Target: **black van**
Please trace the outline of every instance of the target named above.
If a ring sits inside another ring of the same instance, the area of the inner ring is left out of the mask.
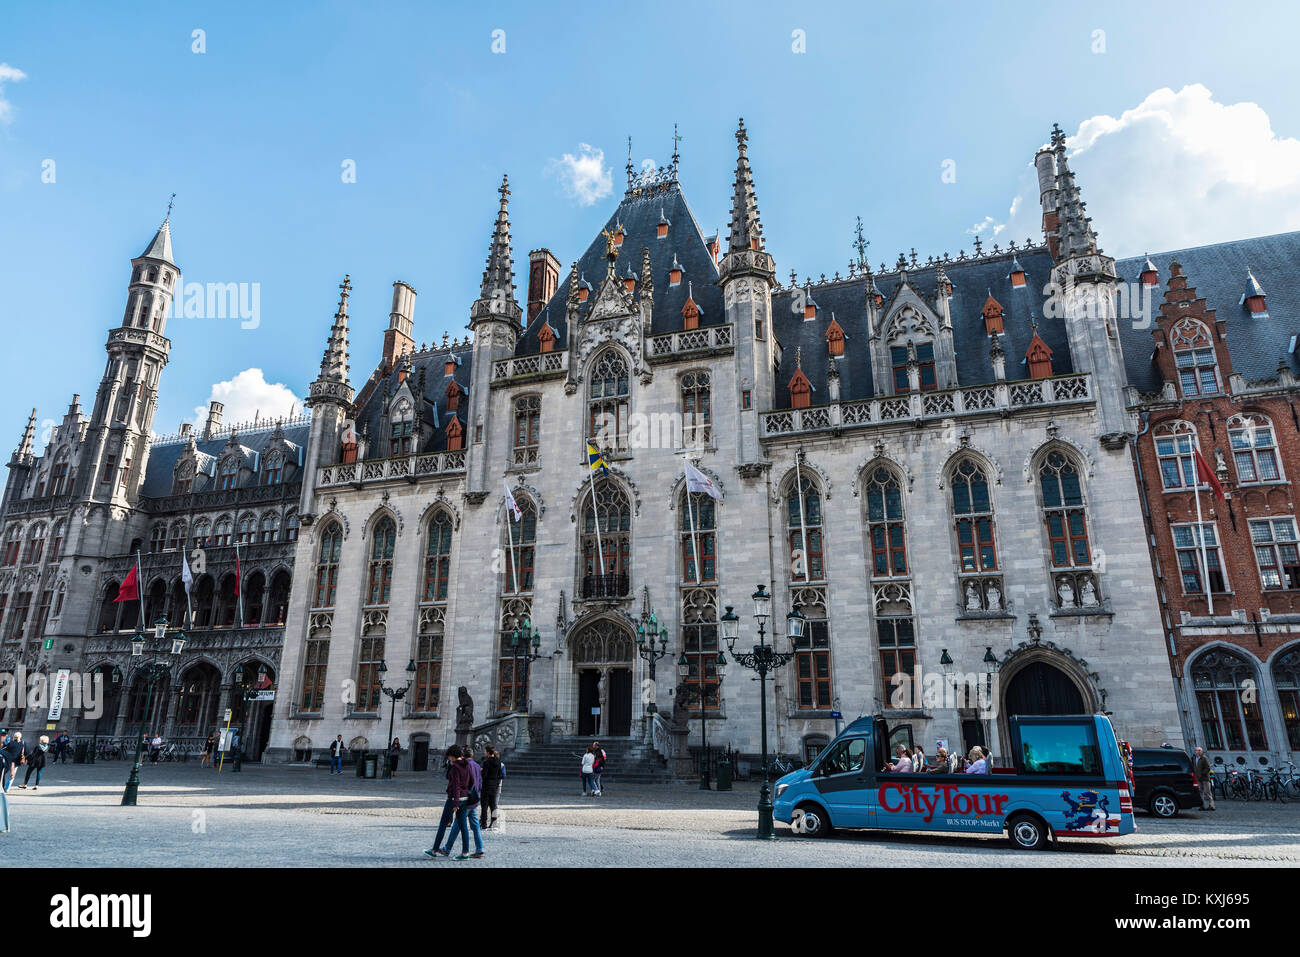
[[[1184,751],[1172,748],[1134,748],[1133,752],[1134,806],[1144,808],[1157,817],[1168,818],[1176,816],[1181,810],[1201,807],[1200,791],[1193,770],[1192,758]]]

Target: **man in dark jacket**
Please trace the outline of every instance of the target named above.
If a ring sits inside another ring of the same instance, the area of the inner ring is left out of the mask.
[[[479,766],[461,748],[455,748],[457,755],[448,768],[448,798],[454,801],[455,818],[445,847],[433,849],[447,857],[458,833],[462,838],[462,852],[456,860],[469,859],[469,834],[472,829],[475,840],[475,852],[472,856],[479,859],[484,855],[477,815],[481,779]]]
[[[27,756],[27,768],[21,789],[26,789],[34,773],[37,781],[30,789],[37,790],[40,782],[41,774],[46,762],[46,753],[49,746],[47,737],[42,737],[35,748],[28,751]]]
[[[444,761],[445,775],[448,782],[447,789],[447,795],[433,847],[425,851],[426,856],[433,857],[438,854],[449,857],[449,851],[443,851],[441,847],[445,833],[453,821],[457,804],[457,800],[453,791],[452,780],[453,769],[459,762],[461,755],[461,750],[458,746],[454,745],[446,750]]]
[[[499,817],[497,804],[503,775],[503,764],[494,746],[488,745],[485,749],[485,758],[482,764],[482,830],[491,829]]]
[[[11,774],[22,759],[23,749],[20,732],[14,732],[8,735],[0,735],[0,791],[8,792],[12,780]]]
[[[1214,801],[1213,788],[1213,777],[1211,764],[1202,747],[1198,746],[1195,750],[1196,759],[1194,767],[1200,793],[1202,809],[1216,810]]]

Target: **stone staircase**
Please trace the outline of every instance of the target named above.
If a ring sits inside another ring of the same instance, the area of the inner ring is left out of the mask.
[[[531,743],[511,752],[504,759],[508,781],[512,779],[546,779],[571,781],[576,791],[581,791],[580,773],[581,755],[591,743],[591,738],[564,737],[554,738],[547,744]],[[604,738],[601,743],[608,756],[607,768],[602,777],[602,788],[611,788],[623,784],[644,784],[667,783],[675,780],[653,748],[639,740],[624,738]]]

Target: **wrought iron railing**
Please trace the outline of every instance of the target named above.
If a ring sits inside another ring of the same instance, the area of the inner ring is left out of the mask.
[[[628,574],[609,574],[607,575],[588,575],[583,577],[581,584],[581,598],[586,599],[610,599],[627,597],[630,593],[630,582]]]

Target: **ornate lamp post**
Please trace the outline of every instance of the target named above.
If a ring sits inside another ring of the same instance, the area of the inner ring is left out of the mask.
[[[245,681],[245,673],[242,663],[236,667],[233,677],[234,685],[239,691],[242,704],[240,715],[240,723],[241,727],[236,729],[236,738],[238,743],[234,750],[232,766],[232,774],[241,771],[242,765],[243,739],[242,726],[248,714],[248,705],[255,697],[254,693],[258,683],[251,681]],[[259,681],[267,676],[267,670],[265,664],[260,664],[257,673]]]
[[[514,688],[519,688],[522,684],[527,697],[529,690],[529,681],[531,677],[531,663],[543,657],[540,653],[540,632],[533,627],[529,618],[525,617],[521,627],[516,627],[510,637],[510,642],[513,664]],[[528,701],[526,697],[524,709],[519,708],[518,695],[516,691],[512,696],[513,711],[527,710]],[[529,665],[524,670],[525,678],[521,684],[519,678],[521,661]]]
[[[390,725],[384,753],[384,767],[382,779],[392,779],[392,768],[387,756],[387,749],[392,745],[396,703],[404,698],[409,690],[417,669],[412,658],[405,670],[408,677],[406,683],[400,687],[390,688],[384,682],[384,676],[387,672],[386,663],[382,658],[379,666],[380,680],[380,692],[390,698]]]
[[[151,706],[154,686],[170,672],[170,667],[162,659],[168,658],[168,653],[160,648],[151,652],[150,661],[136,668],[135,674],[146,682],[146,699],[137,730],[135,756],[132,769],[124,790],[120,806],[136,806],[139,786],[144,725]],[[143,631],[138,631],[132,641],[133,657],[143,657],[148,640]],[[166,640],[167,620],[164,614],[155,624],[154,639],[161,645]],[[180,656],[186,640],[182,631],[178,630],[172,639],[170,655]]]
[[[103,717],[103,710],[96,720],[91,745],[84,762],[93,765],[97,749],[97,737]],[[111,673],[111,681],[114,688],[112,699],[116,700],[122,676],[120,668],[115,664]],[[104,674],[101,668],[100,675]]]
[[[770,597],[761,583],[752,597],[760,637],[750,653],[735,653],[735,644],[739,636],[739,620],[731,606],[726,606],[726,611],[721,620],[723,635],[733,660],[758,674],[760,683],[760,695],[762,770],[763,777],[758,805],[758,839],[770,839],[775,838],[769,776],[766,695],[766,676],[789,663],[794,657],[794,652],[780,652],[765,643],[765,626],[770,614]],[[805,619],[796,604],[787,617],[789,638],[793,647],[797,647],[803,634]]]
[[[652,732],[653,716],[657,711],[655,687],[657,661],[667,656],[668,633],[665,625],[661,626],[654,611],[651,610],[648,620],[648,641],[646,622],[638,625],[636,639],[637,652],[639,657],[648,663],[650,690],[647,712],[652,718],[646,722],[646,742],[652,741]],[[657,629],[659,634],[659,644],[656,648],[655,639]]]
[[[711,692],[716,698],[724,677],[723,671],[726,663],[725,655],[719,651],[715,662],[716,668],[714,679],[710,680],[705,672],[698,675],[698,683],[688,683],[690,662],[684,651],[678,660],[678,673],[681,680],[676,689],[678,700],[688,704],[695,701],[699,704],[702,735],[702,748],[700,764],[700,790],[711,790],[707,740],[708,700]],[[702,657],[701,664],[705,664]]]

